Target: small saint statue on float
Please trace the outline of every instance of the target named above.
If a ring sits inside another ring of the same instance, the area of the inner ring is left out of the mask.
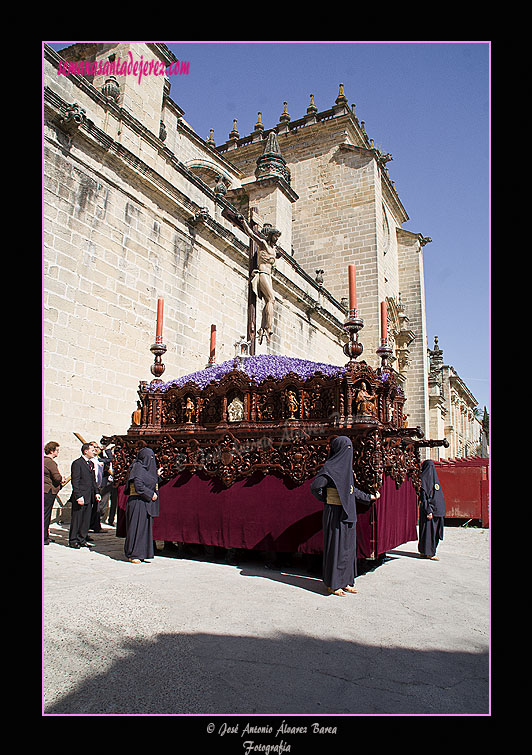
[[[355,399],[357,414],[362,415],[368,415],[372,416],[376,414],[376,403],[377,397],[369,393],[367,389],[366,382],[362,381],[360,384],[360,388],[357,390]]]
[[[187,424],[192,424],[192,418],[195,413],[195,408],[193,400],[189,397],[187,397],[184,409],[185,418]]]
[[[286,403],[289,414],[289,419],[295,419],[295,414],[299,408],[299,404],[296,397],[296,393],[292,390],[288,390],[286,396]]]

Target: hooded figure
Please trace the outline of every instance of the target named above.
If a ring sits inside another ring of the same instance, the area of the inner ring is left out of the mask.
[[[423,462],[421,470],[421,485],[419,497],[419,536],[418,549],[421,557],[439,560],[436,556],[436,551],[439,541],[444,539],[445,500],[437,474],[434,462],[430,459]]]
[[[343,596],[348,592],[355,593],[354,583],[356,572],[356,500],[368,503],[379,497],[379,493],[375,496],[362,492],[354,486],[352,444],[350,438],[343,436],[338,436],[331,441],[328,459],[311,484],[310,489],[313,495],[324,504],[323,519],[323,580],[329,593]]]
[[[153,542],[153,517],[159,515],[159,506],[157,490],[158,486],[158,476],[155,455],[151,448],[142,448],[137,455],[129,470],[124,492],[129,496],[126,507],[126,520],[127,532],[124,547],[126,558],[135,563],[154,557]]]

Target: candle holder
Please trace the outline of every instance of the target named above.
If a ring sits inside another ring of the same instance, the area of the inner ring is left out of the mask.
[[[161,359],[162,355],[167,351],[167,347],[162,342],[162,337],[156,336],[156,342],[150,347],[150,351],[154,354],[155,359],[153,364],[150,368],[151,373],[155,376],[156,380],[151,382],[163,382],[159,379],[165,370],[165,366]]]
[[[358,310],[355,308],[348,311],[348,315],[344,323],[344,327],[349,335],[349,340],[343,347],[344,354],[352,361],[361,355],[363,351],[363,346],[358,340],[358,333],[364,326],[364,320],[358,316]]]
[[[381,338],[381,343],[380,347],[376,351],[377,355],[381,358],[381,370],[389,367],[388,363],[388,359],[392,356],[393,350],[390,346],[387,338]]]

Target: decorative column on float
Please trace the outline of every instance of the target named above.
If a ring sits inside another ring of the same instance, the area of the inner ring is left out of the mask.
[[[167,347],[163,342],[162,332],[163,328],[164,299],[159,298],[157,304],[157,318],[155,343],[149,348],[155,358],[150,370],[155,377],[152,383],[158,383],[163,381],[159,379],[165,370],[165,366],[161,359],[162,355],[167,351]]]
[[[157,301],[157,315],[155,343],[149,348],[154,356],[154,362],[149,369],[155,378],[150,382],[150,390],[147,383],[141,383],[142,393],[139,388],[139,394],[143,403],[143,424],[146,423],[145,430],[151,433],[160,431],[162,418],[162,403],[161,392],[157,390],[159,385],[163,383],[161,376],[165,370],[165,366],[161,358],[167,350],[166,346],[163,342],[163,338],[162,334],[163,328],[164,299],[160,298]]]
[[[363,351],[363,346],[358,340],[358,333],[364,326],[364,321],[358,315],[356,296],[356,268],[354,264],[348,264],[348,271],[349,293],[349,306],[347,318],[344,322],[344,327],[349,336],[349,340],[344,346],[343,350],[345,355],[352,361],[359,357]]]
[[[376,352],[381,359],[381,370],[386,371],[389,369],[388,360],[392,355],[393,351],[388,342],[387,329],[387,301],[383,300],[380,305],[380,313],[381,335],[380,345]]]
[[[343,347],[344,354],[349,358],[346,371],[344,374],[345,386],[345,420],[348,427],[353,423],[356,412],[354,392],[356,377],[359,365],[355,360],[363,353],[363,346],[358,339],[358,333],[364,325],[363,319],[359,317],[357,307],[356,278],[356,268],[354,264],[348,264],[349,303],[348,314],[344,322],[344,327],[349,336],[349,340]]]

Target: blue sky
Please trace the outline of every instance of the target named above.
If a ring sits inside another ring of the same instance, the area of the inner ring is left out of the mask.
[[[424,249],[428,344],[432,347],[435,334],[444,353],[444,362],[453,366],[482,407],[489,406],[490,337],[490,42],[166,42],[178,59],[190,63],[188,75],[171,76],[171,97],[185,112],[184,118],[202,138],[207,138],[212,127],[217,145],[226,141],[235,117],[241,137],[251,133],[260,110],[265,129],[277,125],[285,99],[292,120],[304,116],[312,92],[319,111],[332,107],[341,81],[346,95],[376,146],[394,155],[387,167],[410,220],[402,227],[433,239]],[[70,43],[51,43],[56,50]]]

